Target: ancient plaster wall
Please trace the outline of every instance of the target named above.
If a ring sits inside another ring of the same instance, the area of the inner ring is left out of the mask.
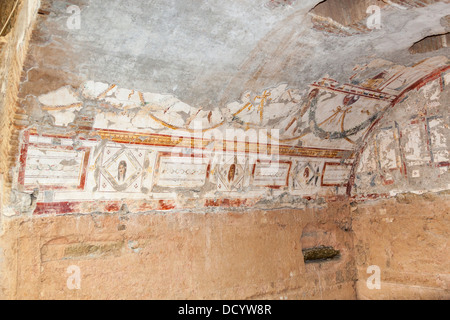
[[[369,139],[356,174],[352,212],[356,262],[358,272],[357,297],[363,299],[450,299],[450,260],[448,254],[450,224],[449,219],[449,141],[450,137],[448,103],[450,93],[448,75],[443,75],[420,84],[405,96],[380,122]],[[381,273],[381,288],[370,290],[365,281],[373,274],[367,271],[370,266],[379,266]]]
[[[447,190],[449,189],[450,141],[450,119],[448,107],[448,103],[450,96],[450,75],[443,74],[428,82],[420,84],[416,89],[411,91],[394,107],[386,115],[378,124],[372,135],[368,139],[360,160],[356,175],[354,193],[361,198],[369,198],[373,196],[392,196],[398,193],[411,192],[418,193]]]
[[[354,298],[354,273],[350,213],[347,203],[335,202],[344,194],[357,147],[380,130],[373,127],[393,104],[397,109],[404,90],[417,81],[435,74],[440,83],[426,82],[442,91],[446,83],[447,57],[438,57],[409,68],[381,61],[357,68],[351,85],[340,85],[330,77],[314,83],[307,94],[282,86],[255,93],[245,93],[241,100],[220,109],[204,110],[187,105],[173,96],[140,92],[90,80],[78,88],[66,86],[36,97],[30,96],[22,102],[37,111],[28,113],[27,126],[21,131],[20,148],[16,162],[14,192],[5,223],[9,232],[4,234],[4,260],[8,275],[4,291],[6,296],[22,298],[76,297],[81,298],[168,298],[172,297],[191,298],[280,298],[286,298]],[[266,134],[270,148],[277,142],[278,151],[270,155],[269,164],[278,158],[276,170],[265,172],[255,157],[263,154],[262,144],[251,144],[239,137],[223,153],[233,155],[229,161],[214,163],[213,158],[201,157],[200,151],[224,151],[223,141],[206,139],[195,145],[195,119],[205,131],[217,129],[223,134],[229,129],[265,129],[284,128],[277,140]],[[301,249],[331,246],[345,253],[342,260],[302,264]],[[87,291],[74,291],[64,288],[67,268],[74,265],[87,273]],[[227,235],[203,242],[194,231],[208,234],[208,218],[213,222],[213,234]],[[362,176],[357,175],[355,194],[364,188]],[[124,281],[109,283],[105,276],[114,274]],[[215,241],[222,251],[210,251],[208,241]],[[267,220],[258,217],[269,209],[274,209]],[[124,180],[119,169],[124,162],[127,170]],[[263,267],[273,271],[257,278]],[[288,248],[279,242],[286,237],[290,238]],[[286,263],[281,265],[272,261],[274,255]],[[238,267],[230,271],[229,262],[233,260]],[[225,279],[228,273],[231,280],[223,283],[216,279]],[[191,162],[192,155],[199,155],[198,162]],[[148,282],[156,291],[147,292]],[[173,280],[182,277],[181,287]],[[274,228],[265,231],[266,222]],[[208,259],[216,260],[213,269]],[[274,210],[285,207],[302,209]],[[184,249],[181,259],[175,255]],[[155,269],[141,269],[151,264]],[[211,278],[204,279],[204,274],[209,272]],[[242,243],[236,244],[234,239],[242,239]],[[242,255],[233,255],[236,248]],[[241,154],[246,161],[238,162]],[[151,230],[157,230],[156,240]],[[134,227],[129,229],[123,220]],[[234,213],[227,216],[231,207]],[[132,291],[122,290],[132,286]]]
[[[367,13],[372,12],[373,14],[373,9],[368,10],[372,5],[387,10],[397,9],[404,10],[414,8],[418,8],[440,2],[437,0],[430,0],[425,2],[418,0],[394,0],[390,1],[374,0],[361,0],[357,1],[347,0],[327,0],[321,2],[313,8],[310,12],[315,29],[329,33],[333,33],[342,36],[349,36],[357,34],[366,33],[371,31],[367,25]]]
[[[32,299],[256,299],[354,299],[356,278],[352,248],[351,225],[348,202],[338,202],[326,209],[312,208],[301,210],[256,210],[200,213],[176,212],[167,213],[129,214],[124,213],[35,217],[18,217],[7,220],[6,227],[10,231],[1,238],[4,249],[3,261],[8,269],[8,276],[2,279],[3,298]],[[329,261],[311,262],[305,264],[301,250],[321,246],[331,246],[340,252],[339,257]],[[71,273],[67,273],[70,266],[78,267],[81,272],[80,290],[70,290],[67,285]]]
[[[341,199],[353,195],[358,245],[358,289],[361,298],[377,297],[364,291],[364,267],[373,260],[389,267],[377,254],[377,228],[383,221],[369,228],[378,204],[369,201],[374,198],[387,198],[406,191],[421,193],[447,189],[448,171],[447,112],[448,58],[442,55],[411,63],[368,58],[353,68],[343,68],[352,74],[341,72],[341,63],[353,63],[353,46],[330,46],[343,51],[329,62],[333,54],[324,49],[326,68],[312,60],[301,65],[315,66],[313,72],[294,72],[282,60],[297,60],[287,56],[275,63],[263,51],[280,45],[264,45],[275,39],[284,39],[297,56],[301,56],[301,46],[289,39],[295,35],[288,26],[277,28],[251,52],[235,78],[223,77],[231,87],[238,86],[240,95],[229,88],[211,89],[212,81],[187,81],[184,77],[202,73],[189,68],[172,68],[173,60],[167,62],[173,73],[158,74],[160,62],[122,64],[139,58],[130,54],[129,48],[136,48],[142,43],[131,38],[121,47],[115,32],[104,32],[106,24],[96,15],[110,9],[111,3],[72,1],[84,8],[85,27],[77,31],[66,29],[67,2],[46,2],[32,44],[19,94],[20,110],[16,114],[16,128],[9,153],[13,166],[4,186],[12,189],[3,217],[4,233],[1,238],[2,296],[9,298],[338,298],[355,298],[356,269],[354,263],[352,227],[349,204]],[[342,252],[337,260],[304,264],[302,249],[330,246]],[[175,48],[190,58],[174,34],[166,44],[172,54],[163,49],[159,54],[178,60]],[[69,266],[80,268],[81,289],[71,291],[67,284]],[[273,11],[284,16],[293,2],[271,1]],[[285,69],[289,70],[291,83],[303,85],[295,88],[278,82]],[[300,23],[307,12],[303,8],[288,19]],[[399,214],[397,228],[407,228],[407,218]],[[241,130],[242,135],[228,139],[227,129]],[[392,269],[399,273],[409,262],[400,255],[400,267]],[[415,227],[419,229],[429,218],[420,215]],[[210,68],[211,78],[222,79],[221,73]],[[145,12],[139,21],[148,27],[149,15]],[[359,212],[359,205],[368,213],[369,224]],[[140,88],[156,89],[150,92],[127,86],[137,82]],[[256,133],[257,142],[247,140],[249,131]],[[393,251],[401,250],[414,231]],[[427,285],[415,277],[409,284]],[[150,78],[161,85],[144,85]],[[403,31],[390,39],[406,38]],[[446,288],[438,283],[439,297]],[[436,219],[446,216],[436,209]],[[247,76],[255,79],[241,86]],[[439,2],[432,10],[441,11]],[[418,273],[426,268],[418,264]],[[333,73],[319,78],[316,74]],[[287,32],[288,38],[276,36]],[[423,178],[431,174],[431,182]]]
[[[68,85],[38,96],[29,93],[21,102],[28,111],[26,124],[21,133],[14,175],[13,193],[7,215],[108,212],[118,210],[125,204],[129,211],[136,213],[154,210],[190,209],[207,207],[261,207],[265,208],[296,207],[312,199],[319,202],[332,201],[348,192],[347,184],[357,149],[373,131],[373,127],[392,105],[397,105],[403,91],[418,80],[431,75],[441,77],[447,69],[447,57],[437,56],[410,67],[395,65],[388,61],[380,60],[356,68],[352,80],[353,84],[340,84],[330,78],[324,78],[312,84],[308,92],[282,85],[258,92],[244,92],[240,100],[219,108],[205,109],[187,104],[173,96],[122,88],[114,84],[88,81],[77,88]],[[24,84],[22,95],[30,88]]]

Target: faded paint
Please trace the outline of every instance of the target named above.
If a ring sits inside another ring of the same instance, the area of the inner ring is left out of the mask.
[[[301,299],[403,297],[448,298],[447,256],[429,247],[445,247],[446,225],[438,226],[447,207],[449,152],[449,71],[448,48],[412,56],[406,49],[429,33],[437,34],[446,28],[442,21],[449,12],[448,1],[430,1],[425,6],[414,0],[401,1],[408,8],[401,8],[396,1],[382,2],[383,29],[369,31],[363,26],[365,1],[238,1],[227,3],[212,0],[200,6],[174,1],[152,1],[152,10],[143,2],[130,5],[125,1],[75,0],[81,11],[82,27],[78,30],[67,29],[67,2],[43,1],[20,85],[17,110],[9,109],[7,132],[1,146],[5,194],[0,242],[1,298],[288,298]],[[393,290],[372,295],[364,289],[364,269],[381,261],[387,273],[383,279]],[[334,260],[304,264],[303,249],[326,247],[342,253]],[[66,269],[75,263],[86,276],[78,293],[66,288]],[[434,221],[426,215],[408,222],[408,210],[417,215],[420,206],[431,205]],[[421,256],[411,264],[408,249],[418,240]],[[329,5],[342,5],[339,12],[319,9]],[[401,273],[411,267],[418,275],[411,277]],[[22,64],[14,70],[17,83]],[[419,200],[407,192],[424,194]],[[434,273],[430,280],[424,279],[428,270]],[[26,31],[18,39],[26,42]]]

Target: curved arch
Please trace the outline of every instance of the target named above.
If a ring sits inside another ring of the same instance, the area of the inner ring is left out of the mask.
[[[365,150],[370,142],[370,138],[373,134],[374,130],[379,123],[397,104],[401,102],[406,98],[406,94],[413,90],[418,89],[422,87],[428,83],[435,80],[441,76],[441,74],[449,70],[450,70],[450,66],[446,66],[433,70],[432,72],[416,81],[401,92],[392,102],[381,115],[379,118],[375,120],[369,128],[364,138],[361,146],[355,153],[355,159],[352,166],[349,179],[347,186],[347,196],[351,197],[354,184],[356,176],[356,171],[360,164],[362,154]]]

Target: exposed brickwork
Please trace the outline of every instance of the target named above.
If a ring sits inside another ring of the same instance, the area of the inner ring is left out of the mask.
[[[21,111],[17,109],[16,105],[20,80],[24,62],[28,47],[28,44],[35,15],[39,6],[39,0],[25,0],[19,2],[16,10],[15,17],[11,22],[15,22],[9,30],[5,37],[0,37],[0,77],[2,81],[1,85],[0,106],[0,172],[4,177],[4,190],[6,193],[3,198],[5,202],[8,198],[7,194],[11,186],[11,177],[9,169],[15,162],[15,155],[17,151],[19,141],[18,134],[23,116]],[[9,11],[2,11],[1,12],[9,15]],[[8,8],[11,8],[11,3],[9,2]]]

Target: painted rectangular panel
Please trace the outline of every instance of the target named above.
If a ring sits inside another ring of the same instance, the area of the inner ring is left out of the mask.
[[[25,188],[29,190],[39,186],[41,190],[57,189],[64,190],[71,190],[84,189],[84,185],[86,180],[86,170],[90,154],[89,149],[85,148],[75,150],[69,146],[58,146],[42,144],[35,144],[31,143],[26,145],[22,151],[22,155],[25,159],[23,168],[19,176],[19,181]]]
[[[450,153],[448,149],[448,145],[447,138],[450,134],[449,129],[445,127],[444,122],[442,118],[436,118],[428,120],[428,125],[430,136],[431,148],[433,156],[433,161],[436,163],[448,163],[450,160]]]
[[[293,170],[292,175],[292,185],[294,191],[299,191],[303,194],[307,194],[310,195],[315,194],[320,186],[323,167],[324,167],[324,162],[318,161],[297,161]]]
[[[350,174],[351,169],[351,165],[347,164],[336,163],[332,163],[326,162],[323,170],[322,181],[322,186],[340,186],[345,185],[348,181]]]
[[[375,146],[374,142],[370,142],[366,148],[363,152],[361,158],[359,162],[358,172],[361,173],[372,173],[377,171],[377,164],[375,154],[376,154],[375,150]]]
[[[279,188],[283,187],[287,187],[289,182],[289,175],[292,164],[292,162],[285,161],[287,162],[262,161],[258,160],[254,165],[253,172],[253,185],[259,187]]]
[[[395,127],[390,127],[381,129],[377,136],[377,141],[378,153],[379,161],[381,169],[385,170],[394,169],[401,169],[400,158],[396,156],[399,154],[399,150],[398,135]]]
[[[425,124],[421,121],[417,121],[412,123],[403,130],[402,141],[404,138],[406,142],[404,150],[405,152],[405,158],[409,166],[410,165],[424,165],[430,162],[431,158],[430,153],[427,146],[428,140],[425,128]]]
[[[158,166],[155,175],[156,173],[155,185],[162,187],[168,187],[172,188],[176,187],[185,188],[196,188],[204,186],[209,176],[210,165],[207,158],[196,158],[188,156],[164,153],[160,153],[159,156]]]

